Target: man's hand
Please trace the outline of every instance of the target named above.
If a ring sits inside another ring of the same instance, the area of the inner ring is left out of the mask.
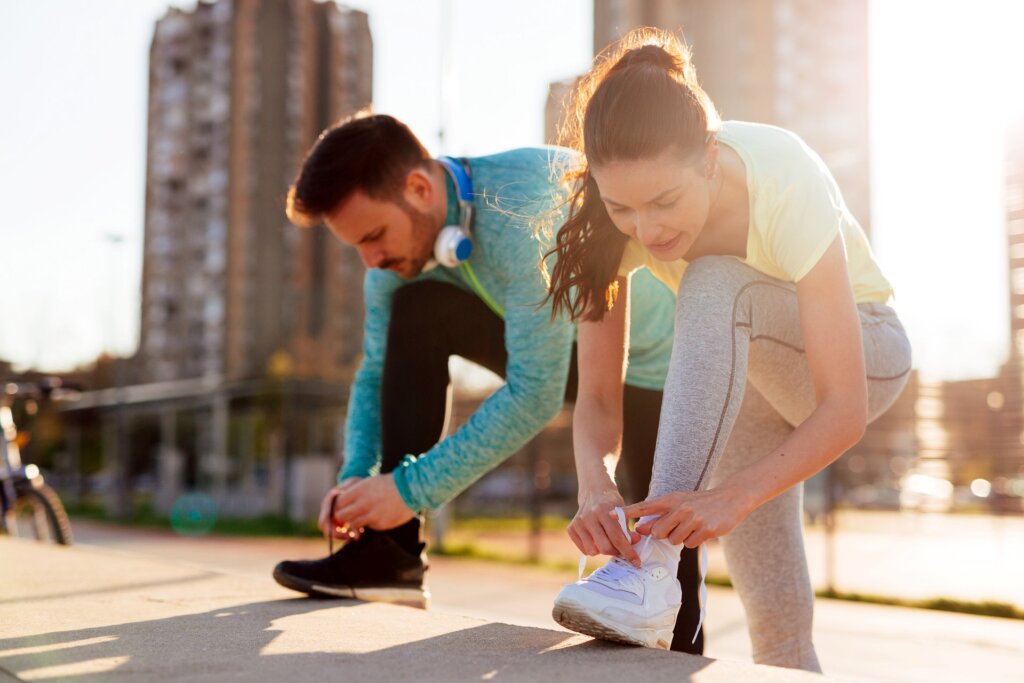
[[[332,505],[336,509],[336,496],[362,480],[362,478],[350,477],[328,491],[323,498],[318,519],[318,526],[325,538],[332,537],[336,539],[357,540],[361,534],[360,530],[346,527],[341,523],[334,522],[331,518],[332,512]]]
[[[416,514],[402,500],[391,474],[385,474],[362,479],[348,479],[331,491],[325,501],[329,517],[330,499],[331,495],[335,494],[333,527],[342,530],[335,538],[357,538],[351,532],[361,533],[364,528],[379,530],[392,529],[412,519]]]

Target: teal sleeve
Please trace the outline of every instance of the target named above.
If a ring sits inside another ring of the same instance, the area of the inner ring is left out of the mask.
[[[338,476],[338,481],[352,477],[368,477],[378,472],[381,458],[381,428],[380,405],[381,379],[393,294],[402,282],[395,274],[386,271],[368,270],[364,278],[364,296],[365,312],[363,336],[363,357],[351,388],[346,419],[344,446],[344,464]]]
[[[647,268],[640,268],[634,272],[630,280],[629,294],[630,298],[630,326],[629,355],[625,383],[635,387],[656,391],[663,391],[672,349],[676,294],[654,277]]]
[[[505,310],[505,339],[507,352],[506,383],[491,395],[459,430],[419,457],[408,455],[394,472],[395,483],[403,500],[413,511],[437,507],[449,500],[523,446],[557,414],[563,403],[573,338],[574,327],[565,319],[550,320],[550,307],[537,307],[546,294],[544,281],[536,266],[539,258],[538,243],[528,234],[507,233],[500,254],[495,256],[495,272],[504,282],[505,297],[497,297]],[[510,224],[505,231],[526,230]]]

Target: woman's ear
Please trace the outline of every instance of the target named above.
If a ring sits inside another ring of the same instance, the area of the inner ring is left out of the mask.
[[[705,177],[709,179],[713,178],[718,169],[719,153],[719,145],[717,135],[713,133],[710,133],[705,145]]]

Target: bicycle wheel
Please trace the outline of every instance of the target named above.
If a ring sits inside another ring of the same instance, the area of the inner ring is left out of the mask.
[[[38,488],[27,488],[20,491],[13,505],[7,514],[6,525],[7,532],[13,536],[70,546],[73,540],[70,521],[58,496],[50,487],[45,484]]]

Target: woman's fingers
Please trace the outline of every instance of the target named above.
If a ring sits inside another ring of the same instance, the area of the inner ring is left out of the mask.
[[[652,522],[650,529],[650,536],[657,539],[663,539],[667,538],[669,534],[678,524],[678,520],[671,513],[660,517]]]
[[[687,538],[691,537],[697,533],[693,531],[687,526],[679,525],[670,532],[667,538],[672,545],[677,545],[684,544]]]
[[[602,530],[614,549],[614,552],[605,554],[617,555],[628,561],[636,566],[640,566],[640,559],[632,545],[632,536],[627,536],[623,531],[617,519],[617,514],[615,521],[607,517],[599,518],[602,526]]]
[[[591,534],[584,525],[580,524],[577,528],[577,532],[580,542],[580,546],[579,546],[584,554],[590,556],[601,554],[599,549]]]
[[[576,546],[581,553],[586,554],[584,546],[572,524],[571,523],[567,530],[569,536],[572,541]]]
[[[627,519],[637,519],[649,515],[655,515],[664,513],[667,509],[665,502],[665,496],[660,496],[655,498],[643,501],[626,506],[622,508]]]
[[[697,528],[684,539],[683,544],[688,548],[696,548],[708,541],[715,535],[706,528]]]
[[[617,554],[617,551],[607,532],[601,525],[600,520],[591,520],[587,530],[590,534],[597,549],[599,554],[613,556]]]

